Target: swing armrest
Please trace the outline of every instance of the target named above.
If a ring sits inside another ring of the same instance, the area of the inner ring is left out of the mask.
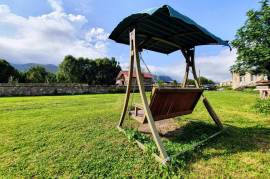
[[[135,112],[135,116],[139,115],[138,114],[138,110],[142,110],[143,108],[142,104],[134,104]]]

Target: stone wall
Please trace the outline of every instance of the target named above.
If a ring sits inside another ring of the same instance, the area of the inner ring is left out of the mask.
[[[51,95],[72,94],[79,94],[100,93],[110,93],[125,92],[125,87],[118,87],[114,85],[110,86],[102,86],[83,84],[47,84],[41,83],[43,84],[35,83],[22,83],[16,84],[0,83],[0,96],[30,96]]]

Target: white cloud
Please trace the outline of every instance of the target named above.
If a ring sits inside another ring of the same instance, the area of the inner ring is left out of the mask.
[[[197,69],[199,69],[201,74],[201,76],[205,76],[216,81],[222,81],[231,80],[231,75],[230,70],[229,72],[231,66],[233,65],[235,60],[236,60],[237,54],[236,56],[236,51],[234,48],[231,52],[227,49],[222,51],[217,55],[211,56],[205,56],[199,57],[198,56],[196,66],[197,64]]]
[[[88,32],[86,34],[86,39],[91,42],[94,41],[94,42],[99,41],[103,41],[107,39],[109,35],[108,33],[105,33],[104,29],[100,28],[93,28]]]
[[[50,4],[54,11],[61,12],[63,11],[62,2],[61,0],[48,0],[49,4]]]
[[[203,76],[218,82],[229,80],[231,79],[231,75],[229,70],[231,65],[233,65],[234,62],[236,58],[236,51],[233,49],[231,52],[227,49],[222,51],[216,55],[208,56],[201,56],[195,57],[195,61],[198,74],[200,70],[200,76]],[[166,75],[171,77],[176,80],[181,81],[183,77],[185,70],[185,62],[186,61],[182,60],[181,61],[167,66],[161,66],[147,65],[150,70],[152,74],[161,75]],[[128,63],[122,63],[121,65],[123,69],[128,69]],[[189,77],[193,79],[193,77],[190,71]]]
[[[82,28],[87,22],[87,19],[81,15],[69,14],[65,12],[62,5],[62,1],[58,0],[47,0],[51,6],[53,11],[50,13],[39,16],[31,17],[22,17],[11,12],[8,6],[4,5],[0,5],[0,58],[4,58],[13,63],[23,63],[27,62],[44,63],[49,63],[58,64],[62,60],[64,56],[70,54],[78,57],[80,56],[93,58],[106,56],[107,50],[107,38],[108,34],[101,28],[95,28],[89,29],[84,35]]]

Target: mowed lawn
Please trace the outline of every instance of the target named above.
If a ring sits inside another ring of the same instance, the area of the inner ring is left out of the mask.
[[[270,116],[257,114],[250,109],[256,100],[257,94],[229,91],[221,92],[206,92],[205,94],[226,126],[226,131],[220,135],[194,150],[189,151],[177,158],[178,162],[173,166],[165,167],[156,162],[148,153],[144,154],[134,143],[116,129],[116,125],[119,119],[124,97],[124,94],[108,94],[65,96],[19,97],[0,98],[0,177],[62,177],[66,178],[83,176],[88,177],[153,177],[165,176],[214,177],[220,176],[227,177],[257,177],[266,178],[270,176]],[[201,102],[200,102],[192,115],[177,118],[184,131],[178,139],[170,141],[166,146],[170,150],[174,148],[176,152],[183,145],[189,144],[215,128]],[[138,93],[134,98],[139,99]]]

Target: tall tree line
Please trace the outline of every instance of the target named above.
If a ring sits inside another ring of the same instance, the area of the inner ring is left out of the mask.
[[[70,55],[69,55],[64,58],[62,62],[59,66],[58,70],[55,74],[53,73],[47,72],[45,68],[41,66],[35,66],[31,68],[25,72],[20,72],[18,71],[4,59],[0,59],[0,83],[14,82],[25,83],[86,83],[94,85],[110,85],[115,84],[116,79],[117,75],[121,70],[119,63],[113,58],[101,58],[95,59],[81,58],[76,58]]]

